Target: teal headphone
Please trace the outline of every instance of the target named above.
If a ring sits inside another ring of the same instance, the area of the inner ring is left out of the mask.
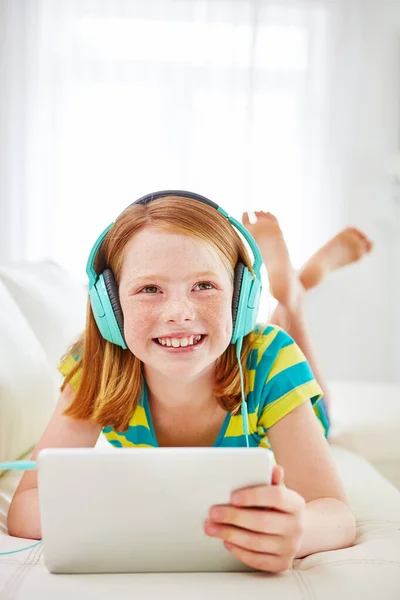
[[[253,270],[255,278],[241,261],[236,266],[234,276],[234,287],[232,305],[233,330],[231,343],[241,344],[243,337],[252,331],[256,323],[262,286],[260,272],[262,257],[254,239],[242,224],[230,216],[220,207],[215,203],[201,195],[190,192],[177,190],[167,190],[145,195],[131,204],[147,204],[157,199],[168,196],[176,196],[188,198],[204,203],[216,209],[242,234],[248,243],[254,256]],[[97,254],[107,234],[112,226],[113,222],[101,234],[96,241],[90,253],[87,263],[86,270],[89,280],[89,296],[94,317],[98,328],[103,338],[127,350],[123,330],[123,315],[119,300],[118,289],[113,272],[108,268],[101,273],[96,273],[94,265]]]

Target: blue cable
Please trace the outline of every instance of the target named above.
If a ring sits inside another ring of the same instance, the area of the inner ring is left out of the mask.
[[[36,469],[36,461],[29,461],[20,460],[16,461],[6,462],[0,463],[0,470],[32,470]]]
[[[249,435],[248,420],[248,416],[247,405],[245,399],[243,374],[241,362],[241,354],[242,344],[243,338],[239,338],[236,343],[236,355],[238,363],[240,376],[241,390],[242,401],[241,404],[241,410],[243,427],[246,440],[246,447],[249,447],[249,441],[248,437]]]
[[[3,555],[13,554],[16,553],[33,548],[42,543],[42,539],[34,544],[23,548],[11,551],[5,552],[0,552],[0,556]]]
[[[5,462],[0,463],[0,470],[32,470],[36,469],[36,461],[27,461],[22,460],[18,461]],[[37,546],[42,543],[42,539],[34,544],[23,548],[11,551],[5,552],[0,552],[0,556],[5,555],[17,553],[26,550],[33,548]]]

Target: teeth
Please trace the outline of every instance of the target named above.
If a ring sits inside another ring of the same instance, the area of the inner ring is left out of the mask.
[[[193,345],[201,340],[201,335],[196,336],[192,336],[188,338],[158,338],[159,343],[164,346],[171,347],[171,346],[176,348],[181,347],[185,347],[189,345]]]

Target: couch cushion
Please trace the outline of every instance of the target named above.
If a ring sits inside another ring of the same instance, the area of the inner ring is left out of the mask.
[[[2,281],[0,280],[0,440],[0,461],[14,460],[33,447],[39,438],[52,412],[60,382],[57,372],[52,373],[44,351],[21,311]]]
[[[72,277],[58,265],[50,261],[41,262],[23,262],[10,265],[0,265],[0,279],[10,292],[40,343],[44,351],[50,366],[55,369],[60,358],[69,346],[84,329],[86,308],[87,293],[85,285]]]

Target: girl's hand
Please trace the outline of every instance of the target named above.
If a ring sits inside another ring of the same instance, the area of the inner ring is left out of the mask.
[[[209,512],[209,517],[204,526],[205,533],[210,536],[220,538],[228,550],[245,564],[255,569],[264,571],[279,572],[290,568],[302,542],[305,511],[305,500],[301,495],[280,485],[283,478],[283,468],[279,466],[274,466],[271,485],[254,486],[234,491],[231,496],[231,505],[213,505]]]

